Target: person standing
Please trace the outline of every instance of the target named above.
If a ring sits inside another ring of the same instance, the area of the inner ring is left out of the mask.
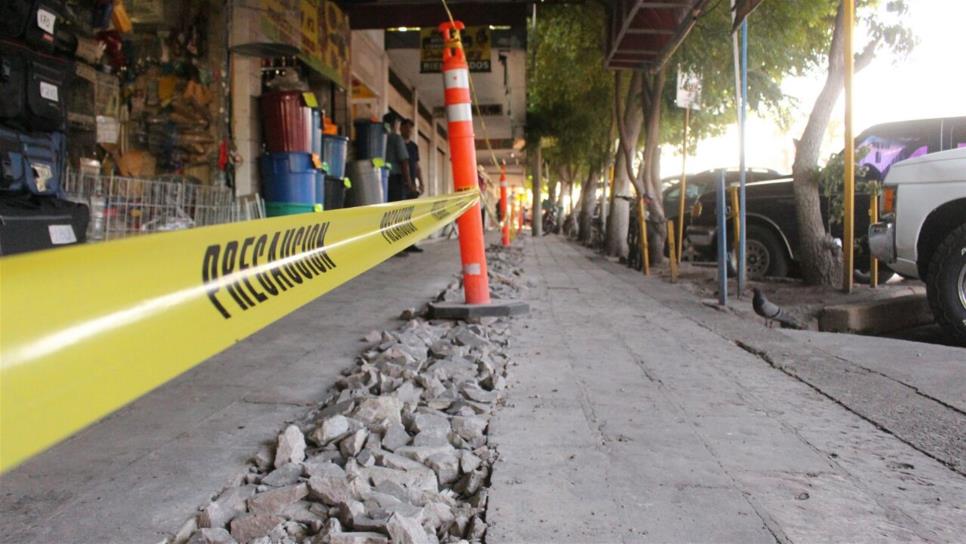
[[[387,201],[392,202],[408,199],[411,193],[416,192],[416,188],[411,175],[408,152],[400,131],[401,118],[395,112],[391,111],[384,116],[383,122],[390,127],[387,139],[385,160],[390,167]]]
[[[422,182],[423,180],[420,163],[420,156],[418,144],[414,140],[414,134],[415,124],[413,120],[409,119],[404,119],[401,124],[400,134],[405,142],[407,151],[409,158],[409,172],[415,188],[414,194],[409,195],[409,198],[414,198],[422,193]]]
[[[414,140],[414,131],[415,125],[413,120],[409,119],[404,119],[401,124],[400,129],[400,134],[405,144],[408,157],[408,170],[412,184],[405,198],[416,198],[422,193],[422,175],[421,170],[418,144]],[[406,251],[420,253],[425,250],[414,244],[406,248]]]

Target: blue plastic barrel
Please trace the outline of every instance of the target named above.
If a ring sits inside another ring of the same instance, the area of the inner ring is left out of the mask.
[[[353,123],[356,131],[355,150],[355,156],[356,160],[363,160],[375,158],[385,158],[385,154],[387,135],[384,124],[380,122],[374,122],[367,119],[358,119]]]
[[[262,194],[266,201],[293,203],[317,204],[316,190],[318,173],[312,162],[311,153],[267,153],[260,157],[260,163],[262,183]]]
[[[331,177],[341,179],[345,177],[348,138],[336,135],[322,135],[322,159],[328,166],[327,174]]]

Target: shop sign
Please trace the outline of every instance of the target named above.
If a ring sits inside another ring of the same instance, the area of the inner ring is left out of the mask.
[[[472,26],[462,30],[461,35],[463,48],[470,72],[491,72],[491,54],[492,32],[488,26]],[[421,53],[420,58],[420,73],[440,73],[442,68],[443,37],[436,28],[423,28],[420,32]]]

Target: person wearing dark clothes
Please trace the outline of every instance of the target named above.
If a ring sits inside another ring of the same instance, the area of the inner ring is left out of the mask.
[[[395,112],[389,112],[384,116],[383,120],[390,128],[387,140],[386,155],[385,159],[390,167],[390,173],[388,181],[388,190],[387,201],[392,202],[408,199],[411,193],[416,192],[416,188],[411,176],[409,165],[409,157],[404,140],[399,134],[401,119]]]
[[[411,178],[416,189],[410,198],[416,198],[422,191],[422,183],[423,179],[421,170],[419,149],[417,144],[414,140],[414,131],[415,125],[413,120],[409,119],[402,120],[400,132],[402,137],[405,142],[408,156],[409,156],[409,170]]]
[[[408,157],[408,169],[412,185],[405,198],[417,198],[421,193],[421,186],[422,176],[419,161],[419,151],[417,143],[413,141],[414,135],[414,122],[409,119],[404,119],[401,124],[400,133],[405,145]],[[419,253],[424,251],[423,249],[414,244],[406,248],[406,251]]]

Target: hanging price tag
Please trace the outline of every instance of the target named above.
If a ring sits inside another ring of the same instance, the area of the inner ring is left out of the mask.
[[[56,15],[39,7],[37,11],[37,26],[41,29],[53,35],[56,23]]]
[[[58,86],[45,82],[41,81],[40,84],[40,93],[42,98],[55,102],[59,101]]]
[[[72,244],[77,242],[76,235],[71,225],[49,225],[48,229],[52,245],[57,245]]]

